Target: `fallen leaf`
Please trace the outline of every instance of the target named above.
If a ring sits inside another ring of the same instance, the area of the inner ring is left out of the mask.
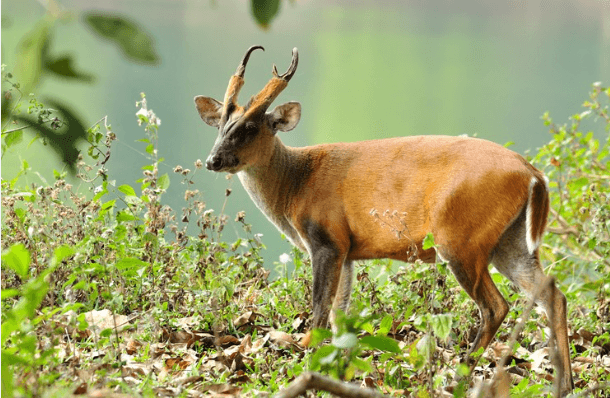
[[[203,391],[208,391],[217,393],[228,394],[235,394],[241,391],[240,387],[231,386],[231,385],[227,383],[222,383],[224,384],[212,384],[205,386],[200,390]]]
[[[238,344],[240,343],[239,339],[234,336],[230,335],[226,335],[218,338],[218,344],[221,346],[225,346],[229,345]]]
[[[533,371],[539,374],[547,373],[546,368],[550,367],[550,361],[548,360],[549,356],[549,350],[547,346],[543,348],[535,351],[529,355],[529,356],[532,361],[532,367],[531,365]]]
[[[106,329],[114,329],[116,325],[119,330],[128,323],[129,317],[124,315],[114,315],[109,309],[98,310],[93,310],[85,313],[85,318],[89,325],[89,328],[94,331],[99,332]]]
[[[233,322],[235,328],[238,328],[248,323],[249,323],[253,322],[256,317],[256,314],[252,311],[248,311],[236,318]]]
[[[252,342],[251,335],[247,334],[242,340],[239,347],[239,351],[242,353],[249,353],[252,347]]]
[[[124,377],[132,376],[133,377],[146,376],[150,374],[152,369],[150,364],[132,362],[125,364],[122,368]]]
[[[87,391],[88,386],[86,382],[85,384],[84,382],[80,384],[73,392],[74,395],[81,395],[86,393]]]
[[[256,339],[252,344],[252,346],[250,352],[253,353],[260,351],[264,346],[265,344],[269,339],[269,334],[266,334],[264,337]]]
[[[174,380],[174,383],[181,386],[185,386],[190,384],[194,384],[202,381],[205,379],[201,376],[186,376],[188,377],[178,378]]]
[[[125,348],[126,352],[130,355],[132,355],[136,353],[138,348],[142,347],[142,343],[135,339],[130,339],[127,343],[126,347]]]
[[[150,346],[149,350],[149,354],[152,359],[155,359],[159,357],[167,351],[167,348],[165,343],[155,343]]]
[[[275,330],[268,333],[269,337],[269,341],[275,344],[281,348],[295,348],[300,350],[296,343],[291,335],[285,332]]]

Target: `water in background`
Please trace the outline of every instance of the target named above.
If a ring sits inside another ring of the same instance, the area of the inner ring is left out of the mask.
[[[98,77],[93,86],[48,79],[37,91],[42,98],[46,93],[69,103],[91,125],[106,114],[119,138],[108,168],[117,185],[134,183],[141,175],[140,167],[148,162],[142,146],[134,141],[144,136],[135,123],[135,103],[143,90],[147,95],[149,107],[162,119],[159,154],[166,159],[160,171],[170,173],[171,185],[165,201],[180,213],[185,186],[171,170],[178,164],[192,169],[195,159],[205,159],[217,132],[200,121],[192,101],[195,95],[207,95],[222,100],[228,81],[249,45],[262,44],[267,51],[254,53],[248,65],[246,84],[239,99],[244,103],[271,78],[271,64],[276,63],[281,74],[289,66],[292,47],[299,47],[300,60],[297,73],[275,104],[297,99],[303,104],[302,120],[296,129],[280,136],[290,146],[419,134],[469,134],[501,143],[516,142],[512,148],[520,153],[538,147],[550,139],[539,118],[545,110],[561,123],[578,110],[592,83],[598,80],[610,85],[610,4],[607,0],[502,2],[477,0],[451,1],[283,1],[279,15],[267,31],[255,26],[247,1],[141,0],[94,2],[96,1],[62,1],[63,6],[79,11],[102,10],[115,12],[139,21],[154,37],[162,63],[156,67],[141,66],[125,61],[114,46],[98,39],[77,21],[59,27],[51,50],[53,54],[73,53],[77,67]],[[208,207],[220,211],[228,184],[234,189],[224,212],[231,218],[242,209],[255,232],[261,232],[268,249],[264,255],[268,267],[291,248],[248,198],[236,179],[228,183],[224,176],[201,170],[196,177],[196,187],[204,193]],[[45,12],[36,0],[2,1],[2,62],[11,68],[17,41]],[[48,179],[52,179],[51,169],[62,167],[39,143],[27,148],[28,136],[23,145],[2,159],[2,178],[11,178],[17,172],[21,157]],[[225,229],[225,238],[230,241],[243,234],[233,222]],[[26,178],[39,183],[39,177],[32,173]]]

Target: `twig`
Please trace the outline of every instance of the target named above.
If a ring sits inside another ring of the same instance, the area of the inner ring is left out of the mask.
[[[1,134],[2,136],[7,135],[11,133],[29,128],[34,126],[36,125],[25,125],[27,126],[22,126],[17,128],[5,131],[4,130]]]
[[[528,319],[537,299],[544,290],[550,286],[554,286],[554,277],[548,276],[538,288],[533,296],[529,299],[528,304],[522,313],[521,320],[514,328],[509,340],[508,345],[509,349],[504,352],[498,364],[498,370],[503,370],[507,363],[508,359],[512,353],[518,336],[522,331],[525,325],[525,323]],[[503,371],[497,371],[489,386],[499,383],[499,379]],[[481,397],[486,396],[488,388],[481,388],[477,397]],[[553,358],[554,352],[554,345],[549,345],[551,352],[551,358]],[[555,371],[557,375],[560,375],[560,370],[556,365],[555,367]],[[551,340],[554,339],[553,329],[551,326]],[[549,313],[549,322],[553,319]],[[551,306],[551,311],[553,311],[553,306]]]
[[[588,396],[597,391],[605,391],[610,390],[610,382],[606,382],[608,383],[602,383],[595,386],[589,388],[589,389],[582,391],[574,396],[574,398],[583,397]]]
[[[366,388],[362,388],[354,384],[340,381],[322,375],[316,372],[305,372],[298,377],[285,388],[272,397],[275,398],[293,398],[305,393],[308,389],[324,390],[340,397],[353,398],[386,398],[387,396],[379,393],[372,389]]]
[[[578,229],[572,226],[570,227],[560,228],[548,227],[547,230],[548,232],[560,235],[572,235],[578,238],[579,234],[579,233]]]

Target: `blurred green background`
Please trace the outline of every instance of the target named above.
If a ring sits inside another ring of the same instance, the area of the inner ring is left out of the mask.
[[[292,47],[299,48],[300,60],[296,74],[275,104],[297,99],[302,105],[302,119],[297,129],[281,135],[284,142],[293,146],[419,134],[476,135],[502,144],[513,140],[513,149],[521,153],[544,144],[550,138],[539,117],[548,110],[556,121],[565,121],[577,109],[594,81],[610,82],[610,4],[608,0],[509,1],[390,1],[308,0],[280,1],[277,13],[262,27],[260,15],[252,8],[258,1],[233,0],[211,1],[180,0],[62,1],[60,6],[74,12],[74,21],[57,24],[50,50],[55,55],[71,54],[77,68],[96,77],[93,84],[46,78],[35,90],[42,101],[47,94],[70,104],[88,127],[107,114],[118,139],[108,166],[111,179],[116,179],[116,185],[131,184],[141,176],[140,166],[148,163],[142,146],[134,141],[144,136],[135,122],[136,102],[145,91],[149,105],[161,119],[159,155],[165,158],[160,174],[169,172],[172,182],[164,201],[180,213],[184,189],[178,176],[170,173],[175,165],[192,168],[194,160],[205,159],[217,132],[200,121],[193,103],[194,95],[206,95],[222,100],[229,79],[249,45],[263,45],[267,51],[252,54],[240,99],[243,104],[269,80],[274,62],[282,74],[290,62]],[[200,171],[196,188],[204,192],[208,208],[221,210],[226,186],[234,189],[224,212],[232,218],[241,209],[268,248],[265,259],[269,264],[291,248],[251,202],[235,178],[229,182],[221,175]],[[95,36],[78,19],[90,11],[111,12],[135,21],[153,37],[160,63],[150,67],[128,61],[114,45]],[[25,0],[2,1],[2,63],[17,76],[15,52],[19,41],[46,14],[45,1]],[[7,152],[2,159],[2,179],[16,176],[23,158],[44,177],[52,180],[52,170],[64,167],[56,156],[38,141],[29,147],[27,133],[23,143]],[[240,227],[228,225],[224,237],[234,239]],[[34,172],[25,177],[32,182],[41,182]]]

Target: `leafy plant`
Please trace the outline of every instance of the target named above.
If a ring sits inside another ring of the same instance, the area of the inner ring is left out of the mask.
[[[35,331],[38,325],[48,319],[54,313],[38,314],[37,310],[42,303],[50,287],[49,283],[46,279],[60,263],[73,254],[73,250],[65,246],[56,249],[47,268],[37,276],[30,277],[31,254],[21,242],[12,246],[2,254],[2,267],[13,271],[23,282],[18,288],[2,289],[2,392],[3,396],[10,397],[14,396],[14,381],[11,367],[18,366],[26,373],[30,373],[35,382],[30,386],[35,393],[41,387],[37,378],[48,379],[49,375],[38,376],[38,369],[56,361],[54,346],[48,346],[41,349]],[[12,307],[6,308],[4,302],[8,299],[16,302]],[[25,392],[22,386],[17,386],[21,393]],[[75,307],[64,307],[62,311],[66,311]]]
[[[543,252],[546,259],[556,269],[555,273],[567,285],[569,298],[576,299],[582,295],[597,297],[602,300],[610,296],[610,288],[606,276],[610,271],[610,171],[608,162],[610,161],[610,117],[608,111],[610,99],[610,89],[602,87],[599,82],[593,85],[589,100],[583,103],[584,111],[572,116],[569,123],[556,124],[546,112],[542,119],[552,135],[552,140],[539,151],[532,159],[535,164],[542,168],[549,179],[549,185],[551,189],[551,210]],[[591,312],[592,323],[587,323],[587,327],[595,327],[597,322],[610,323],[610,318],[600,319]]]
[[[360,358],[366,349],[373,349],[400,355],[401,350],[398,344],[394,339],[386,336],[392,321],[391,317],[385,317],[376,335],[370,322],[375,318],[366,311],[350,316],[338,311],[335,324],[337,330],[333,333],[324,329],[315,329],[312,333],[311,345],[315,346],[324,340],[331,338],[330,344],[318,348],[311,358],[311,370],[321,370],[341,380],[352,380],[357,372],[370,373],[373,369],[371,363]],[[361,337],[357,336],[362,332],[368,332],[369,335]]]
[[[338,314],[336,332],[314,331],[314,340],[321,344],[314,352],[303,350],[298,341],[310,327],[311,269],[309,259],[296,249],[281,256],[273,280],[269,280],[270,266],[264,267],[260,255],[264,245],[242,211],[233,216],[209,209],[197,187],[202,161],[193,159],[192,166],[174,166],[174,174],[161,173],[163,162],[157,138],[163,132],[160,121],[143,94],[134,113],[143,131],[144,162],[140,180],[118,187],[106,168],[116,136],[106,116],[86,130],[87,149],[76,160],[79,188],[64,182],[65,172],[54,172],[55,181],[32,184],[28,176],[35,173],[24,160],[19,177],[2,183],[2,396],[96,395],[108,388],[131,395],[147,396],[216,393],[231,396],[259,396],[279,391],[286,382],[313,368],[343,380],[357,381],[392,396],[466,395],[467,381],[454,382],[454,374],[464,374],[460,359],[476,329],[477,309],[442,264],[406,264],[377,260],[359,264],[352,300],[353,314]],[[595,85],[591,98],[585,105],[592,113],[578,114],[568,126],[557,126],[547,117],[554,138],[532,159],[550,178],[553,213],[541,254],[567,291],[572,343],[577,392],[590,388],[593,394],[609,382],[606,361],[609,354],[608,244],[607,204],[608,120],[607,116],[608,90]],[[545,331],[533,314],[509,371],[514,379],[510,394],[520,396],[539,396],[549,391],[550,361],[544,358]],[[517,304],[496,336],[493,348],[482,353],[476,377],[490,378],[496,358],[521,313],[515,291],[503,276],[491,275],[509,301]],[[60,115],[31,97],[31,118],[41,119],[48,125],[64,122]],[[185,191],[181,209],[172,209],[164,203],[166,189]],[[222,238],[227,224],[240,231],[240,237],[231,243]],[[401,228],[400,219],[385,217],[388,227]],[[426,239],[426,249],[435,245],[431,236]],[[229,189],[225,190],[225,203],[232,197]],[[581,132],[588,125],[594,134]]]
[[[78,159],[78,143],[87,139],[87,130],[80,118],[69,106],[56,99],[47,99],[43,101],[51,107],[45,107],[30,98],[27,115],[21,112],[22,103],[44,79],[52,77],[89,83],[95,81],[92,74],[79,71],[72,55],[54,55],[51,51],[54,33],[59,23],[67,23],[71,18],[71,13],[63,9],[59,3],[51,0],[46,14],[21,40],[18,46],[16,63],[11,70],[18,75],[19,83],[12,82],[13,75],[2,67],[2,84],[3,88],[2,105],[2,153],[19,142],[24,131],[34,132],[34,139],[41,138],[66,164],[71,172],[75,172]],[[110,15],[103,12],[84,13],[83,22],[97,34],[114,42],[130,61],[152,65],[158,63],[159,59],[156,53],[151,36],[138,24],[122,16]]]

